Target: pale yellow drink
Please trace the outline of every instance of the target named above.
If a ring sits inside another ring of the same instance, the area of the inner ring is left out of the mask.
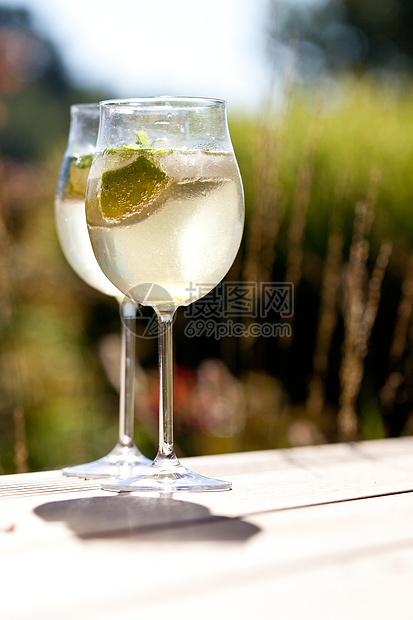
[[[87,220],[92,243],[102,269],[118,289],[143,304],[157,306],[167,303],[174,307],[191,303],[216,286],[224,276],[233,262],[239,247],[243,226],[243,195],[237,166],[232,153],[175,149],[164,151],[145,149],[118,149],[106,150],[96,156],[88,183],[86,201]]]
[[[67,261],[80,278],[92,287],[109,296],[118,297],[122,296],[119,290],[115,288],[102,271],[96,260],[91,244],[86,222],[85,205],[85,196],[86,184],[92,159],[92,154],[82,157],[70,156],[64,160],[60,177],[61,186],[55,200],[55,221],[60,244]]]

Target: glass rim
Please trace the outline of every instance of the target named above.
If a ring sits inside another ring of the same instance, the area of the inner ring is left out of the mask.
[[[93,103],[81,103],[71,104],[70,106],[70,110],[76,111],[77,110],[86,110],[84,111],[99,109],[99,105],[98,101]]]
[[[132,108],[136,105],[136,109],[147,107],[143,104],[153,104],[164,103],[179,104],[173,107],[178,108],[180,104],[193,103],[193,108],[203,108],[226,107],[227,102],[223,99],[192,96],[160,95],[162,96],[153,96],[129,98],[110,99],[106,99],[99,102],[99,106],[104,108],[121,107]],[[183,106],[188,110],[192,106]]]

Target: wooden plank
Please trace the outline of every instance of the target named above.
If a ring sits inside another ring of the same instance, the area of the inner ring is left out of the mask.
[[[186,463],[201,473],[233,479],[234,489],[230,492],[175,495],[173,499],[127,494],[116,495],[99,490],[97,482],[69,481],[56,472],[0,477],[0,618],[6,620],[70,620],[77,617],[92,620],[125,620],[164,613],[177,618],[227,618],[300,620],[383,619],[410,620],[413,616],[410,588],[413,572],[413,437],[352,445],[345,444],[186,459]]]

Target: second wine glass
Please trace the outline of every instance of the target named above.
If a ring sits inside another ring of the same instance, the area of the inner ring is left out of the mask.
[[[143,456],[135,444],[133,439],[134,423],[135,337],[133,325],[136,314],[136,305],[129,299],[125,299],[123,294],[109,281],[100,268],[93,253],[86,224],[85,209],[85,194],[86,184],[94,153],[99,124],[99,104],[77,104],[70,107],[70,127],[68,141],[60,171],[55,198],[55,221],[60,244],[67,260],[78,276],[93,288],[116,299],[119,305],[121,316],[121,359],[119,415],[119,434],[117,443],[109,454],[93,462],[67,467],[62,470],[64,475],[87,478],[102,478],[123,475],[127,472],[134,473],[150,464],[150,460]]]

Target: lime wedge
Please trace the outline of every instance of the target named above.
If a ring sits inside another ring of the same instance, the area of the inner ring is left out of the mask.
[[[147,154],[140,154],[130,163],[122,167],[105,171],[102,175],[100,198],[100,205],[102,217],[107,221],[120,221],[132,215],[136,215],[147,209],[163,191],[170,181],[168,176]]]
[[[70,176],[69,180],[70,184],[69,189],[70,194],[77,195],[84,197],[85,196],[86,186],[90,169],[92,159],[94,155],[87,155],[89,156],[80,157],[70,164]]]

